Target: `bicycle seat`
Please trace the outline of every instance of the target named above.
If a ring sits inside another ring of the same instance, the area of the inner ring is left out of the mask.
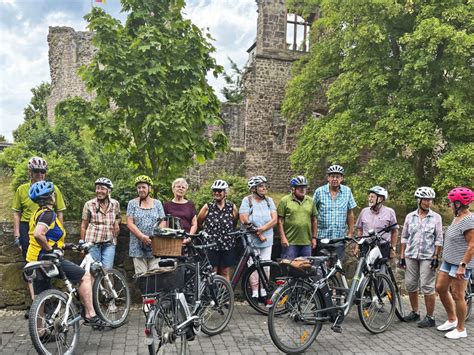
[[[44,275],[49,278],[55,277],[59,275],[59,271],[56,265],[52,261],[48,260],[42,260],[40,261],[30,262],[25,265],[23,273],[25,279],[32,281],[38,277],[37,270],[41,270]]]

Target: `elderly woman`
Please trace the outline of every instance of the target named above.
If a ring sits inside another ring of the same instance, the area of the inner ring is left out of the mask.
[[[257,232],[253,244],[254,249],[260,256],[262,260],[271,260],[271,256],[273,241],[273,228],[277,222],[277,209],[271,197],[266,196],[267,190],[267,179],[263,176],[255,176],[248,179],[248,187],[252,194],[243,199],[239,211],[241,224],[253,223],[257,228]],[[250,280],[252,289],[252,298],[258,299],[258,302],[265,303],[267,296],[265,289],[260,287],[259,291],[259,282],[258,275],[255,271],[251,276]],[[270,271],[266,270],[267,274]]]
[[[469,205],[474,199],[474,194],[470,189],[463,187],[457,187],[450,191],[448,195],[450,206],[455,217],[445,234],[445,238],[443,254],[443,260],[438,277],[436,286],[436,290],[447,313],[448,320],[444,323],[436,328],[441,331],[450,331],[445,334],[445,338],[456,339],[467,337],[467,333],[465,328],[466,306],[464,295],[466,287],[474,266],[474,215],[469,209]]]
[[[138,193],[138,197],[129,201],[127,209],[127,226],[130,231],[130,235],[129,254],[133,259],[135,274],[141,274],[159,268],[158,259],[154,258],[151,245],[154,226],[159,219],[164,217],[164,213],[162,203],[158,200],[151,197],[150,195],[153,184],[151,178],[145,175],[140,175],[135,180],[135,185]]]
[[[166,215],[170,215],[174,217],[179,217],[181,222],[181,228],[185,230],[188,234],[195,234],[197,230],[197,223],[196,210],[194,205],[192,202],[185,199],[185,196],[188,189],[188,185],[187,181],[183,178],[178,178],[172,182],[172,190],[174,197],[171,201],[166,202],[164,205],[164,210]]]

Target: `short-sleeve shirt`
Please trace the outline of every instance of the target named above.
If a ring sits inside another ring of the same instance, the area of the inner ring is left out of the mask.
[[[357,206],[350,188],[344,185],[341,185],[335,199],[333,199],[329,190],[329,183],[318,188],[315,192],[313,198],[315,204],[318,212],[318,239],[328,238],[329,239],[335,239],[345,237],[347,234],[347,212]]]
[[[445,236],[443,252],[443,260],[447,262],[452,264],[459,265],[463,258],[468,246],[468,244],[465,238],[464,233],[469,230],[474,229],[474,214],[471,213],[467,216],[457,223],[452,223],[446,231]],[[467,265],[465,268],[474,269],[474,256]]]
[[[306,195],[302,201],[296,199],[292,193],[283,197],[278,206],[277,213],[280,218],[284,219],[283,228],[288,241],[290,245],[307,245],[311,244],[312,233],[311,226],[311,219],[317,216],[316,208],[312,198]]]
[[[209,242],[218,244],[214,247],[210,247],[213,250],[219,251],[224,250],[232,250],[235,246],[235,238],[227,234],[234,230],[234,226],[233,203],[229,201],[225,201],[224,207],[221,210],[214,201],[213,203],[208,203],[208,212],[203,224],[204,229],[209,236]]]
[[[395,211],[391,208],[382,205],[379,210],[375,212],[369,207],[364,208],[361,212],[357,220],[356,225],[358,229],[362,229],[362,235],[367,236],[371,230],[378,232],[387,227],[396,224],[390,230],[398,229]],[[388,242],[392,241],[390,233],[383,233],[382,238]]]
[[[84,206],[82,214],[82,220],[85,220],[89,222],[85,236],[85,241],[91,243],[95,243],[112,242],[116,245],[116,239],[113,234],[115,222],[121,218],[120,205],[118,201],[114,199],[109,199],[109,203],[106,211],[100,210],[100,203],[96,197],[94,199],[87,201]]]
[[[405,253],[405,257],[408,258],[423,260],[430,259],[433,257],[435,250],[435,246],[443,246],[443,239],[442,220],[439,214],[431,210],[430,209],[424,219],[420,219],[419,213],[417,209],[406,216],[401,236],[401,243],[406,244]]]
[[[45,253],[45,252],[34,236],[34,232],[37,225],[41,224],[45,225],[48,229],[45,235],[48,243],[51,247],[55,244],[60,248],[62,248],[64,244],[64,239],[66,235],[66,231],[57,217],[57,214],[53,211],[46,207],[41,207],[36,210],[31,217],[29,224],[29,244],[26,259],[29,262],[35,261],[39,260],[40,256]]]
[[[276,207],[272,198],[268,197],[267,198],[259,201],[252,197],[248,196],[243,199],[239,210],[239,214],[249,214],[249,222],[254,224],[255,226],[260,227],[271,221],[271,212],[276,212]],[[267,239],[262,243],[256,235],[253,247],[258,248],[265,248],[273,245],[273,228],[268,229],[261,234]],[[252,200],[252,208],[250,205],[249,198],[253,199]]]
[[[31,217],[34,212],[38,210],[39,205],[33,202],[29,197],[29,190],[32,184],[31,182],[20,185],[15,192],[13,199],[12,205],[12,209],[17,212],[21,213],[21,217],[20,222],[29,222]],[[55,198],[55,206],[54,204],[55,211],[62,211],[66,209],[65,203],[62,195],[58,187],[54,184]]]
[[[192,222],[193,218],[196,216],[196,212],[194,204],[190,200],[183,204],[176,203],[172,201],[164,202],[164,211],[166,215],[170,215],[174,217],[179,217],[181,221],[181,226],[188,234],[193,223]]]
[[[165,216],[162,204],[159,200],[153,199],[153,208],[144,208],[139,206],[139,199],[136,198],[128,202],[127,211],[127,217],[132,217],[135,224],[140,231],[146,235],[151,236],[153,233],[153,229],[159,218],[163,218]],[[153,258],[152,250],[151,246],[147,246],[142,242],[130,231],[129,256],[143,258]]]

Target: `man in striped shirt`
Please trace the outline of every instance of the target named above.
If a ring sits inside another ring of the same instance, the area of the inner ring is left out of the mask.
[[[353,235],[354,229],[354,216],[353,209],[357,206],[350,188],[341,184],[344,180],[344,168],[339,165],[332,165],[327,170],[327,178],[328,184],[319,187],[315,192],[313,198],[315,204],[318,212],[318,218],[317,223],[318,227],[317,240],[326,239],[335,239],[344,237],[347,235]],[[344,259],[344,246],[336,248],[336,253],[340,259]],[[316,249],[316,254],[320,254],[321,249],[324,245],[318,242]]]

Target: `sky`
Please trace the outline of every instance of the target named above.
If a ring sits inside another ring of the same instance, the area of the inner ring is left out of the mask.
[[[85,31],[87,23],[82,17],[91,10],[91,4],[99,6],[116,18],[125,19],[125,15],[120,13],[120,0],[108,0],[103,4],[88,0],[0,0],[0,134],[6,137],[9,142],[13,141],[12,133],[23,121],[23,111],[32,98],[31,89],[44,82],[50,82],[47,36],[49,26],[71,26],[77,31]],[[257,21],[257,6],[255,0],[187,0],[184,16],[191,19],[199,28],[207,28],[214,39],[213,43],[216,48],[214,56],[219,64],[229,69],[228,56],[241,67],[245,64],[248,58],[246,50],[255,42]],[[219,94],[225,80],[208,76],[209,82]]]

